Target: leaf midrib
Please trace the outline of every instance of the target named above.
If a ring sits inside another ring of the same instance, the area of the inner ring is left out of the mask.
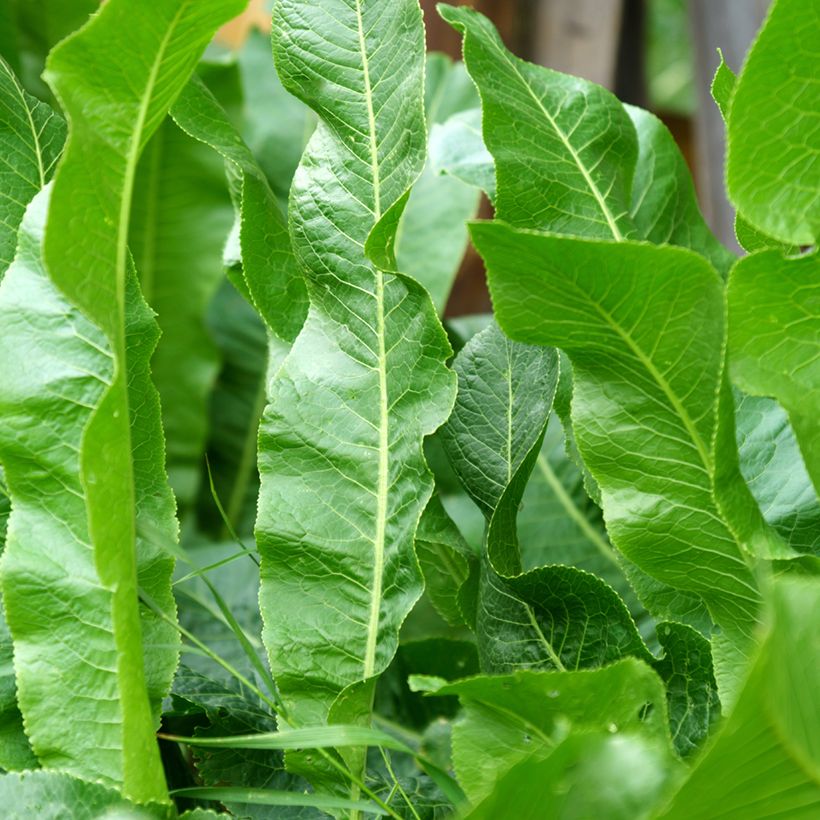
[[[387,390],[384,299],[384,279],[382,271],[375,268],[378,358],[377,366],[379,390],[378,467],[376,502],[376,530],[374,539],[373,586],[372,584],[363,670],[364,679],[371,678],[374,674],[380,615],[384,567],[389,463],[389,418]],[[356,13],[359,46],[362,60],[365,98],[368,115],[371,168],[374,199],[374,225],[381,219],[380,172],[373,95],[369,71],[369,63],[363,27],[361,0],[356,0]]]
[[[538,107],[553,130],[558,136],[566,148],[584,178],[600,209],[616,241],[623,241],[624,237],[618,227],[614,216],[586,167],[570,142],[567,136],[558,126],[557,122],[548,111],[525,77],[521,73],[517,65],[496,40],[491,39],[493,46],[514,72],[526,90]]]
[[[13,72],[4,60],[0,57],[0,65],[8,75],[19,97],[26,114],[33,139],[35,156],[37,161],[40,184],[40,188],[44,187],[46,183],[46,176],[39,137],[27,99],[24,91]]]

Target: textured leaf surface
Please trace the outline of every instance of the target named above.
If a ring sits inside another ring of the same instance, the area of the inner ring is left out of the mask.
[[[820,47],[816,33],[820,24],[820,7],[811,0],[777,0],[748,55],[730,102],[727,133],[727,185],[730,197],[742,216],[764,233],[782,241],[797,244],[813,244],[820,233],[820,125],[815,114],[820,107],[820,86],[817,82],[817,66],[820,61]]]
[[[454,728],[453,741],[454,764],[460,782],[471,801],[476,802],[492,790],[494,782],[511,766],[534,753],[544,757],[564,734],[573,730],[607,730],[613,732],[637,732],[668,744],[668,733],[663,688],[659,679],[646,665],[634,659],[627,659],[606,668],[576,672],[545,672],[521,671],[508,675],[470,678],[445,685],[436,691],[436,695],[458,695],[464,707],[463,716]],[[652,710],[645,709],[646,704],[652,704]]]
[[[421,451],[421,439],[442,423],[452,404],[453,379],[443,364],[450,350],[427,293],[411,279],[374,267],[365,255],[365,242],[379,222],[380,239],[389,245],[407,191],[423,167],[425,139],[423,112],[423,32],[418,5],[410,0],[383,5],[372,0],[307,2],[286,0],[277,7],[274,48],[279,74],[285,87],[318,112],[320,120],[296,174],[291,195],[291,228],[295,248],[308,275],[311,306],[307,321],[273,381],[260,435],[261,491],[257,535],[262,562],[261,604],[271,665],[290,712],[298,723],[324,721],[341,690],[384,671],[395,651],[398,628],[421,592],[421,578],[413,547],[416,525],[433,487]]]
[[[41,243],[48,198],[45,192],[34,200],[22,225],[20,251],[0,290],[0,309],[6,318],[0,348],[3,375],[0,399],[4,421],[0,446],[14,506],[3,564],[4,601],[14,641],[20,705],[34,749],[43,765],[121,783],[127,754],[135,754],[123,732],[136,713],[145,720],[145,742],[153,744],[154,720],[176,664],[175,631],[148,611],[139,612],[134,595],[135,630],[126,634],[112,609],[115,596],[111,580],[101,576],[89,538],[89,491],[80,478],[83,434],[112,377],[112,353],[106,337],[66,300],[47,277],[41,260]],[[134,466],[135,506],[138,556],[131,589],[138,583],[168,612],[175,611],[170,591],[171,562],[162,542],[176,537],[172,494],[162,479],[159,408],[148,381],[148,362],[157,338],[156,327],[131,275],[126,299],[129,358],[129,394],[135,413],[130,422],[133,445],[143,456]],[[65,732],[72,721],[83,726],[82,733]],[[118,647],[126,644],[127,648],[118,666]],[[135,681],[142,683],[140,693],[128,689]],[[150,762],[150,746],[139,749]],[[20,349],[29,351],[26,360],[19,359]]]
[[[172,562],[164,557],[162,541],[174,537],[173,504],[165,481],[158,399],[148,376],[148,360],[157,338],[143,313],[141,327],[127,328],[128,238],[132,195],[138,157],[189,76],[216,27],[242,9],[240,0],[161,0],[137,15],[128,0],[110,0],[82,31],[65,40],[49,57],[46,76],[69,119],[69,139],[54,184],[43,254],[56,287],[103,333],[113,355],[113,365],[90,418],[85,418],[78,470],[84,490],[88,521],[86,564],[90,562],[102,586],[109,588],[115,658],[105,665],[116,670],[118,717],[105,729],[114,736],[106,742],[88,736],[90,750],[84,759],[75,742],[72,751],[81,771],[94,772],[93,758],[108,757],[105,775],[123,783],[126,794],[139,799],[164,799],[165,787],[155,742],[147,685],[155,697],[168,689],[177,659],[172,640],[159,641],[169,647],[154,650],[144,675],[137,592],[137,548],[153,566],[149,575],[152,598],[171,612],[173,607],[169,584]],[[135,546],[137,506],[147,515],[149,538]],[[129,397],[129,381],[139,380],[135,396]],[[139,312],[141,296],[130,297]],[[66,746],[65,737],[55,747]]]
[[[233,209],[226,185],[223,163],[207,149],[194,141],[167,119],[150,141],[138,167],[129,241],[145,298],[157,315],[162,335],[151,364],[153,379],[161,398],[170,481],[180,506],[189,507],[197,491],[206,436],[208,398],[216,376],[218,365],[217,350],[205,327],[205,314],[223,275],[222,250],[233,220]]]
[[[820,652],[816,626],[820,617],[820,589],[815,578],[793,578],[776,581],[772,591],[773,626],[754,663],[735,707],[714,743],[700,760],[662,817],[692,819],[716,817],[759,819],[775,817],[804,818],[815,817],[820,806],[820,711],[814,692]]]
[[[764,554],[779,547],[779,541],[767,528],[740,476],[721,360],[723,341],[723,299],[717,275],[702,259],[687,251],[641,245],[588,242],[519,231],[498,224],[474,226],[473,238],[487,263],[499,321],[517,339],[560,345],[572,359],[574,372],[573,424],[583,459],[600,485],[607,528],[615,545],[642,569],[670,586],[700,595],[729,639],[743,654],[752,638],[760,597],[744,556],[747,550]],[[603,268],[611,274],[605,279],[599,275]]]
[[[17,243],[17,231],[27,205],[35,195],[50,179],[65,140],[65,123],[48,106],[25,92],[8,64],[0,57],[0,277],[12,261]]]
[[[820,492],[820,398],[820,256],[817,252],[798,258],[785,258],[780,251],[762,251],[739,261],[732,271],[728,291],[729,313],[729,360],[734,381],[747,393],[775,397],[787,411],[809,473],[816,488]]]
[[[0,776],[0,798],[4,806],[4,816],[12,820],[29,820],[35,816],[40,820],[62,820],[67,817],[77,820],[102,820],[106,818],[117,818],[121,820],[170,820],[171,814],[168,807],[154,806],[138,806],[122,797],[118,792],[101,784],[80,780],[63,773],[47,772],[27,772],[20,774],[7,774]]]
[[[0,278],[13,258],[17,242],[17,232],[27,204],[48,180],[61,150],[65,134],[65,124],[48,106],[25,93],[7,63],[0,57]],[[0,596],[0,767],[9,771],[36,767],[36,762],[23,730],[22,719],[17,705],[12,643]],[[11,506],[4,478],[0,469],[0,554],[5,544],[6,525]]]
[[[459,394],[452,412],[440,435],[449,459],[464,487],[488,519],[492,516],[507,488],[526,460],[532,461],[531,451],[538,444],[549,413],[558,378],[558,358],[554,350],[511,342],[494,323],[474,336],[457,356],[454,367],[459,380]]]
[[[483,108],[484,142],[495,160],[497,184],[495,203],[498,217],[518,226],[531,227],[534,217],[540,228],[562,233],[621,238],[635,234],[635,228],[629,215],[629,193],[638,152],[635,130],[621,103],[609,92],[589,82],[525,62],[507,51],[491,23],[472,9],[442,5],[438,7],[445,20],[464,33],[464,55],[467,68],[479,88]],[[508,115],[515,110],[515,126]]]

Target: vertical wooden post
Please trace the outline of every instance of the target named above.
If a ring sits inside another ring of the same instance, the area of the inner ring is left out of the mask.
[[[614,91],[615,86],[618,49],[624,4],[623,0],[539,0],[535,12],[532,60],[562,72],[579,75]]]

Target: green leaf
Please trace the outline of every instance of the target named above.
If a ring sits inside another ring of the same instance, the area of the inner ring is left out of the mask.
[[[459,392],[455,406],[440,435],[449,460],[464,487],[488,519],[492,516],[507,488],[525,463],[531,469],[533,445],[540,440],[547,419],[558,380],[558,360],[555,351],[511,342],[494,322],[469,341],[456,358],[454,366],[459,382]]]
[[[785,244],[777,241],[751,225],[740,212],[736,212],[734,227],[736,237],[741,247],[749,253],[768,248],[780,248],[789,254],[797,251],[797,247],[789,243]],[[736,85],[737,77],[726,63],[719,48],[720,63],[714,75],[710,90],[713,98],[719,109],[725,123],[728,123],[730,104]]]
[[[469,575],[471,563],[476,557],[445,510],[438,495],[433,494],[418,524],[415,541],[416,552],[425,582],[426,592],[437,612],[453,627],[465,622],[458,602],[459,592]]]
[[[552,351],[509,341],[494,324],[474,336],[458,355],[454,367],[460,380],[457,403],[441,436],[456,472],[489,519],[486,556],[481,568],[475,626],[482,670],[502,674],[521,669],[573,670],[602,666],[630,655],[657,666],[664,680],[669,682],[669,699],[674,715],[677,748],[685,755],[703,740],[718,707],[708,644],[684,626],[664,625],[662,642],[668,653],[658,662],[647,649],[626,607],[612,588],[595,576],[568,566],[538,566],[522,574],[515,526],[524,486],[539,452],[551,396],[555,389],[557,358]],[[627,587],[612,548],[588,525],[581,538],[590,538],[590,532],[602,543],[591,545],[600,562],[602,548],[610,558],[622,586]],[[549,529],[539,520],[546,544],[541,553],[549,561]],[[692,676],[680,681],[680,670],[692,667]],[[573,507],[577,520],[586,521]]]
[[[193,787],[189,788],[177,789],[172,792],[174,797],[205,799],[222,803],[235,803],[251,805],[292,807],[297,806],[316,807],[327,811],[342,810],[356,810],[378,815],[386,813],[375,804],[368,801],[354,801],[328,795],[257,789],[222,787]]]
[[[216,348],[205,326],[205,313],[224,275],[221,252],[233,220],[233,208],[227,191],[223,163],[208,149],[191,139],[167,119],[149,142],[137,170],[130,230],[130,242],[145,299],[157,314],[162,335],[151,364],[153,378],[160,396],[166,437],[169,478],[180,506],[189,507],[197,492],[206,437],[208,398],[219,368]]]
[[[144,673],[137,586],[143,579],[148,594],[173,613],[170,583],[172,561],[163,550],[165,540],[174,538],[173,503],[165,483],[158,399],[148,377],[148,360],[156,343],[155,327],[133,286],[129,289],[128,241],[132,194],[139,155],[186,81],[216,28],[244,7],[240,0],[161,0],[139,14],[127,0],[110,0],[81,31],[61,43],[49,56],[46,76],[69,119],[69,141],[56,175],[43,252],[53,283],[89,319],[113,357],[90,418],[84,417],[77,475],[81,476],[91,552],[86,549],[83,564],[109,590],[108,614],[114,630],[104,648],[117,650],[109,664],[118,695],[108,705],[115,710],[113,722],[95,724],[114,737],[84,735],[89,748],[84,753],[72,737],[70,754],[79,771],[103,775],[123,784],[125,794],[140,800],[168,799],[153,732],[151,701],[169,688],[177,657],[173,640],[159,641],[169,647],[153,649]],[[145,614],[147,646],[170,628],[155,616]],[[51,733],[59,722],[64,735],[48,747],[59,756],[66,745],[65,724],[51,713],[42,718]],[[137,548],[146,574],[138,581]],[[103,773],[96,770],[94,760],[107,758]],[[33,737],[36,729],[23,707]],[[148,534],[135,541],[138,529]],[[144,448],[137,460],[132,452]]]
[[[465,820],[493,820],[504,815],[520,820],[563,820],[570,818],[605,817],[609,820],[640,820],[651,817],[652,808],[661,796],[674,771],[658,745],[639,736],[627,734],[613,736],[596,731],[568,736],[546,759],[535,756],[521,761],[501,777],[492,793],[465,816]]]
[[[185,737],[169,736],[169,739],[195,746],[223,748],[279,750],[352,747],[369,745],[392,749],[412,754],[412,749],[392,736],[378,730],[366,727],[353,725],[347,726],[337,724],[330,726],[313,727],[291,730],[285,729],[275,732],[224,737],[213,737],[207,736]]]
[[[12,261],[17,243],[17,231],[26,207],[33,197],[50,179],[63,146],[65,135],[65,123],[48,106],[25,92],[8,64],[0,57],[0,278]]]
[[[623,559],[609,543],[600,509],[586,493],[582,472],[566,453],[564,432],[557,414],[552,413],[548,422],[543,443],[524,493],[517,517],[518,531],[524,569],[531,569],[547,564],[562,564],[576,567],[597,575],[614,588],[636,618],[646,614],[626,580],[622,567]]]
[[[38,763],[31,750],[29,742],[23,728],[22,718],[17,703],[16,683],[13,662],[13,646],[0,595],[0,767],[7,771],[12,771],[37,768]],[[5,547],[7,521],[10,511],[10,501],[2,469],[0,469],[0,555]]]
[[[276,719],[267,707],[235,681],[219,682],[182,665],[175,678],[173,692],[175,706],[178,710],[186,702],[205,711],[209,725],[196,729],[196,740],[201,737],[274,732],[277,727]],[[269,787],[283,768],[282,755],[263,750],[243,750],[231,748],[209,750],[204,745],[194,749],[197,771],[206,785],[218,785],[229,783],[236,786]]]
[[[783,242],[801,245],[814,244],[820,233],[820,175],[816,158],[820,148],[820,132],[816,124],[815,113],[820,107],[820,88],[816,81],[816,69],[820,56],[816,29],[820,21],[820,9],[810,0],[776,0],[748,55],[731,99],[728,118],[726,179],[730,198],[741,214],[755,228]]]
[[[474,188],[450,176],[439,176],[429,158],[421,175],[413,187],[400,223],[396,239],[396,257],[399,270],[412,276],[427,289],[438,312],[442,314],[468,242],[466,222],[477,214],[479,194]],[[461,106],[472,109],[478,102],[474,87],[467,76],[462,64],[453,62],[444,54],[430,54],[427,59],[426,84],[426,110],[428,129],[433,127],[448,114],[459,110]]]
[[[392,722],[387,727],[392,730],[396,724],[423,732],[427,727],[455,717],[458,709],[457,697],[429,699],[414,691],[408,685],[408,678],[420,675],[431,676],[448,680],[456,680],[479,672],[478,655],[474,642],[437,637],[402,642],[388,670],[380,679],[375,698],[375,709],[379,719],[386,718]]]
[[[679,755],[684,758],[698,751],[706,740],[721,714],[721,706],[714,674],[711,651],[709,641],[693,628],[680,623],[660,623],[657,629],[658,639],[665,654],[659,659],[653,659],[652,666],[665,683],[670,726],[674,748]]]
[[[273,732],[278,726],[270,708],[235,680],[219,683],[182,666],[175,680],[174,691],[175,713],[182,707],[187,718],[191,715],[188,703],[203,710],[207,716],[208,725],[198,727],[195,733],[196,739],[241,734]],[[307,781],[285,772],[282,751],[267,749],[255,749],[195,746],[191,748],[197,772],[205,786],[225,786],[272,790],[305,791]],[[250,813],[254,818],[315,817],[313,812],[300,813],[295,808],[285,814],[271,810],[251,809],[245,804],[229,802],[226,806],[236,816],[246,816]],[[165,720],[172,726],[169,715]]]
[[[723,299],[718,276],[702,258],[682,249],[634,244],[592,242],[515,230],[498,223],[473,226],[473,239],[486,262],[499,321],[512,336],[522,341],[559,345],[572,358],[574,375],[573,426],[584,460],[600,486],[605,519],[612,542],[641,569],[670,586],[700,595],[721,627],[722,685],[731,689],[753,638],[761,596],[747,562],[751,554],[770,557],[786,548],[766,526],[739,474],[731,413],[723,371]]]
[[[481,131],[481,110],[477,108],[455,114],[443,123],[433,125],[430,135],[429,155],[431,165],[436,172],[448,174],[485,192],[492,202],[495,195],[495,172],[492,158],[483,141]]]
[[[255,306],[272,331],[283,341],[292,341],[303,324],[307,308],[307,297],[301,272],[293,254],[285,220],[267,180],[251,152],[243,142],[214,96],[198,78],[194,78],[183,90],[172,109],[172,116],[179,126],[192,137],[211,146],[230,163],[241,180],[240,191],[239,238],[244,278]]]
[[[773,399],[737,394],[736,399],[737,435],[741,470],[766,519],[793,549],[801,553],[820,553],[820,505],[805,466],[785,411]]]
[[[136,805],[124,798],[116,791],[101,784],[78,779],[64,773],[39,771],[0,775],[0,795],[4,808],[4,816],[10,820],[29,820],[34,817],[49,818],[70,817],[74,820],[101,820],[115,818],[122,820],[172,820],[171,806],[145,805]]]
[[[478,87],[483,109],[484,142],[495,160],[497,185],[496,216],[514,225],[533,227],[533,215],[537,215],[538,227],[560,233],[622,238],[634,235],[636,229],[629,215],[629,193],[638,152],[634,126],[618,100],[608,91],[592,83],[525,62],[507,51],[489,20],[470,8],[439,5],[439,12],[446,21],[464,34],[464,56],[468,71]],[[511,108],[515,110],[514,125],[507,114]]]
[[[569,732],[599,730],[615,733],[639,733],[668,747],[669,739],[664,693],[660,680],[644,663],[630,658],[600,669],[568,672],[520,671],[510,675],[479,676],[444,685],[434,695],[458,695],[464,708],[463,717],[455,725],[453,735],[453,759],[458,779],[471,802],[476,803],[493,790],[494,783],[512,766],[533,754],[544,758]]]
[[[735,257],[715,239],[701,215],[689,170],[670,132],[658,118],[642,109],[627,105],[625,108],[637,131],[639,154],[632,186],[631,215],[641,237],[655,244],[668,244],[690,248],[710,260],[718,272],[725,277]]]
[[[423,76],[424,56],[422,19],[416,0],[391,3],[284,0],[277,7],[274,50],[282,84],[320,114],[320,122],[307,147],[291,191],[291,229],[295,249],[308,275],[311,306],[307,321],[272,382],[260,435],[261,489],[257,535],[262,564],[261,606],[271,666],[290,715],[297,725],[324,722],[342,690],[383,672],[395,652],[399,626],[422,592],[421,577],[413,547],[416,526],[433,488],[421,451],[422,438],[444,422],[453,400],[452,376],[444,365],[451,351],[427,293],[411,279],[373,265],[364,252],[370,233],[378,229],[367,250],[389,249],[406,194],[424,164]]]
[[[710,88],[710,93],[718,108],[725,123],[728,119],[730,103],[736,86],[736,82],[737,78],[735,74],[725,61],[722,51],[718,48],[718,54],[720,58],[720,62],[715,72]]]
[[[264,172],[281,207],[286,208],[291,182],[304,148],[316,125],[316,114],[300,100],[286,91],[275,70],[270,37],[262,32],[252,29],[237,56],[243,101],[241,134]]]
[[[787,412],[807,468],[816,489],[820,492],[820,430],[816,421],[820,415],[820,343],[816,330],[820,315],[820,255],[816,252],[797,258],[786,258],[778,250],[758,252],[739,261],[732,270],[728,288],[729,322],[729,358],[733,381],[748,394],[775,397]]]
[[[163,480],[159,408],[148,381],[148,361],[156,341],[156,327],[130,273],[126,297],[129,396],[134,410],[127,440],[143,457],[133,467],[137,553],[132,559],[134,601],[118,600],[90,546],[88,515],[94,487],[81,481],[81,456],[85,431],[112,378],[112,353],[107,338],[57,290],[42,267],[41,244],[48,200],[47,191],[33,200],[21,228],[19,253],[0,287],[0,312],[6,319],[0,345],[0,412],[3,416],[0,449],[14,506],[2,572],[4,601],[14,644],[20,706],[35,753],[43,765],[120,784],[128,772],[128,787],[140,792],[139,780],[152,776],[153,729],[162,697],[167,693],[177,660],[175,631],[150,612],[138,610],[135,587],[138,582],[171,613],[175,611],[169,583],[173,564],[165,548],[176,536],[172,495]],[[65,732],[72,721],[83,725],[83,732]],[[122,607],[135,622],[124,620],[115,607]],[[21,427],[28,432],[24,439],[14,433]],[[109,574],[118,564],[109,555]],[[29,351],[25,360],[19,358],[20,349]]]
[[[47,56],[51,49],[63,39],[86,23],[92,13],[98,10],[100,3],[96,0],[42,0],[33,4],[27,0],[7,0],[2,4],[8,17],[8,36],[14,36],[19,49],[20,77],[23,87],[38,98],[52,102],[52,95],[42,76]],[[12,57],[3,51],[3,56],[11,61]]]
[[[820,648],[816,628],[820,613],[820,589],[816,578],[784,578],[773,584],[771,599],[773,623],[752,667],[736,705],[714,742],[699,760],[691,774],[660,817],[692,820],[719,817],[735,817],[753,820],[776,817],[809,818],[816,816],[820,803],[820,713],[814,694],[816,671],[820,663]]]

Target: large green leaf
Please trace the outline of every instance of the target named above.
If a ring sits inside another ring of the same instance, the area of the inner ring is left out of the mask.
[[[728,819],[761,820],[774,817],[814,818],[820,809],[820,709],[815,695],[817,670],[820,665],[820,646],[816,626],[820,618],[820,586],[815,578],[783,578],[773,585],[771,598],[773,623],[749,673],[737,704],[713,744],[698,761],[691,775],[661,817],[691,820],[719,817]]]
[[[450,349],[426,291],[413,280],[386,270],[389,254],[380,253],[381,269],[370,262],[364,248],[373,229],[379,227],[372,250],[389,247],[408,189],[422,169],[424,158],[423,82],[424,48],[420,10],[415,0],[394,3],[282,0],[276,9],[274,51],[282,84],[319,113],[320,122],[308,145],[291,190],[291,229],[294,245],[308,276],[311,306],[306,323],[273,380],[260,434],[261,490],[257,534],[262,563],[261,606],[270,661],[290,716],[299,724],[324,722],[342,690],[383,672],[395,652],[398,628],[421,593],[421,578],[413,546],[416,525],[433,487],[421,451],[422,437],[443,423],[453,400],[452,376],[444,365]]]
[[[555,351],[511,342],[494,323],[468,341],[453,364],[459,380],[459,394],[452,412],[440,435],[449,459],[464,487],[488,519],[494,514],[506,490],[523,466],[527,476],[532,467],[533,449],[538,447],[550,410],[558,379],[558,358]]]
[[[453,177],[438,174],[429,157],[421,176],[413,187],[400,223],[396,239],[396,257],[399,270],[413,276],[427,289],[439,313],[443,313],[454,279],[467,246],[468,239],[466,221],[476,215],[479,193],[474,188]],[[476,92],[461,63],[454,63],[446,55],[434,53],[427,57],[425,104],[428,130],[460,110],[475,107],[478,103]]]
[[[106,666],[112,670],[118,696],[110,702],[117,716],[108,723],[91,723],[110,737],[86,734],[87,754],[65,736],[48,744],[57,756],[68,753],[82,772],[95,774],[94,759],[107,758],[103,774],[123,784],[126,794],[141,800],[164,799],[166,791],[153,732],[153,719],[146,684],[155,698],[168,688],[177,657],[172,641],[158,641],[145,672],[137,591],[141,580],[157,603],[173,612],[169,581],[173,562],[165,557],[163,541],[174,538],[173,505],[164,477],[164,457],[157,396],[148,376],[148,359],[157,340],[154,326],[145,314],[138,293],[129,293],[128,244],[132,195],[139,156],[186,81],[216,28],[243,8],[241,0],[162,0],[137,13],[129,0],[110,0],[81,31],[64,41],[50,54],[46,76],[69,119],[69,141],[55,178],[43,253],[52,281],[102,335],[113,358],[89,418],[84,419],[77,472],[81,480],[88,531],[83,563],[110,596],[108,611],[113,629],[105,648],[117,653]],[[152,572],[138,579],[137,548]],[[42,717],[43,730],[56,731],[54,714]],[[99,687],[74,679],[77,685],[96,691]],[[23,707],[33,737],[37,731]],[[160,619],[145,615],[146,625]],[[137,510],[148,520],[140,525]],[[129,320],[129,301],[135,312]]]
[[[820,324],[820,255],[816,252],[797,258],[787,258],[779,250],[759,251],[740,260],[732,270],[728,287],[729,321],[729,359],[733,380],[747,393],[776,398],[788,413],[807,468],[816,489],[820,492],[820,427],[816,421],[820,416],[820,338],[816,329]]]
[[[820,107],[820,87],[816,81],[820,50],[816,33],[820,20],[820,7],[812,0],[776,0],[762,29],[748,54],[729,104],[727,134],[727,185],[730,197],[742,216],[760,231],[781,241],[801,245],[813,244],[820,234],[820,168],[817,158],[820,148],[820,130],[815,113]]]
[[[292,251],[286,223],[269,183],[253,155],[241,139],[215,97],[199,79],[194,77],[184,89],[172,109],[172,115],[179,126],[194,138],[211,146],[229,162],[240,181],[236,197],[240,204],[238,232],[244,280],[254,304],[269,327],[281,339],[288,342],[294,338],[303,324],[307,308],[307,297],[301,272]]]
[[[600,486],[607,528],[614,544],[645,572],[671,586],[701,596],[722,629],[719,680],[731,689],[753,638],[761,598],[748,563],[753,555],[774,557],[786,548],[766,526],[738,470],[731,404],[722,364],[724,328],[722,291],[716,273],[702,258],[680,248],[586,241],[516,230],[500,224],[474,225],[473,238],[487,263],[499,322],[517,339],[561,346],[572,359],[574,372],[573,426],[585,462]]]
[[[152,362],[152,375],[161,398],[170,481],[180,505],[188,508],[197,492],[206,437],[208,397],[217,373],[218,363],[216,347],[205,327],[205,314],[223,276],[222,250],[233,220],[233,209],[226,185],[223,163],[210,150],[191,139],[167,119],[150,140],[137,171],[130,235],[130,242],[145,299],[157,314],[162,335]]]
[[[83,434],[112,377],[112,354],[106,337],[57,290],[43,269],[41,247],[48,197],[45,192],[33,200],[22,225],[18,256],[0,287],[0,305],[5,327],[0,343],[0,406],[4,422],[0,429],[0,449],[14,506],[2,570],[4,601],[13,641],[20,703],[34,751],[44,766],[121,784],[126,771],[133,778],[150,777],[154,722],[176,664],[175,631],[151,613],[138,611],[135,590],[132,605],[136,623],[124,628],[113,608],[116,598],[110,581],[102,577],[90,545],[88,513],[91,495],[80,474]],[[174,610],[169,581],[172,565],[161,542],[176,538],[172,495],[162,480],[159,409],[149,390],[147,363],[156,341],[156,327],[131,274],[126,299],[129,344],[133,354],[128,363],[132,406],[141,410],[131,418],[132,446],[141,448],[143,458],[134,474],[138,555],[132,589],[139,583],[171,614]],[[132,747],[137,738],[124,735],[138,716],[145,724],[142,747]],[[142,755],[142,769],[128,772],[127,755]],[[128,787],[138,793],[140,784],[129,780]],[[82,725],[82,731],[65,731],[71,725]]]
[[[477,557],[467,544],[458,528],[445,510],[438,494],[432,494],[418,525],[415,542],[416,552],[425,582],[426,592],[437,612],[453,627],[465,622],[459,604],[459,591],[469,577],[470,567]]]
[[[597,85],[522,61],[507,51],[490,21],[470,8],[439,5],[439,10],[444,19],[464,34],[464,57],[469,72],[478,87],[482,102],[484,142],[495,159],[497,187],[495,202],[498,217],[518,226],[531,227],[535,215],[540,228],[563,233],[618,239],[636,234],[630,214],[630,191],[638,150],[635,129],[622,105],[611,93]],[[515,110],[514,121],[508,114]]]
[[[510,675],[481,676],[447,684],[435,689],[435,695],[458,695],[464,707],[463,717],[455,724],[453,736],[454,765],[460,782],[470,800],[475,803],[492,791],[494,782],[513,765],[531,755],[547,756],[566,733],[574,731],[607,730],[613,733],[641,733],[668,746],[669,738],[663,688],[659,679],[644,663],[634,659],[626,659],[602,669],[567,672],[520,671]]]
[[[0,277],[12,261],[16,247],[17,231],[27,205],[38,191],[49,181],[63,146],[65,135],[65,123],[45,104],[35,99],[24,91],[7,62],[0,58]]]

